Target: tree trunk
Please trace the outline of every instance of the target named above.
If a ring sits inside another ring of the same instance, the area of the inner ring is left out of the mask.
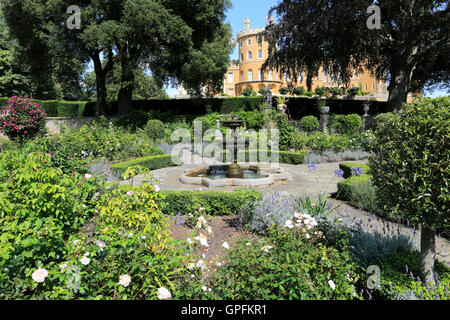
[[[108,52],[108,61],[106,64],[105,68],[103,68],[100,56],[100,52],[101,51],[97,50],[91,54],[91,58],[94,64],[94,69],[96,76],[96,81],[97,103],[95,112],[96,116],[104,115],[106,110],[107,104],[106,77],[108,73],[112,68],[113,64],[112,56],[112,52]]]
[[[132,97],[134,85],[134,65],[130,56],[130,53],[127,45],[123,45],[120,49],[120,56],[122,73],[121,78],[121,87],[118,94],[119,113],[120,115],[125,114],[130,112],[132,108]]]
[[[412,69],[405,66],[395,66],[391,72],[391,78],[389,86],[389,96],[387,110],[389,112],[397,112],[402,109],[403,103],[407,103],[407,98],[409,89],[410,81],[412,74]]]
[[[434,265],[436,257],[435,248],[435,230],[430,229],[422,226],[421,235],[421,242],[420,265],[420,275],[423,281],[430,284],[435,284],[434,269]]]

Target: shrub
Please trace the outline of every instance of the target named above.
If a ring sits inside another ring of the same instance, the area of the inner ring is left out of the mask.
[[[375,298],[398,300],[450,300],[450,295],[449,291],[450,285],[450,269],[441,263],[437,261],[436,268],[438,276],[439,285],[427,285],[422,282],[419,276],[420,268],[418,261],[420,255],[417,251],[409,250],[404,250],[394,253],[385,258],[378,261],[381,272],[381,286],[380,290],[373,290],[372,293]]]
[[[304,163],[305,156],[307,151],[297,151],[293,152],[289,151],[278,151],[279,162],[282,163],[295,165]],[[238,150],[238,159],[244,159],[247,163],[251,159],[256,159],[257,162],[263,161],[260,157],[260,152],[266,153],[269,158],[273,154],[271,153],[277,151],[265,150]],[[231,161],[231,153],[227,151],[224,151],[223,158],[224,161]],[[244,155],[241,154],[244,153]]]
[[[295,87],[294,90],[294,94],[298,96],[300,96],[304,94],[305,92],[304,87],[302,86],[298,86],[300,87]]]
[[[301,300],[320,299],[352,299],[358,297],[354,283],[356,276],[356,267],[351,261],[348,253],[324,246],[317,237],[311,235],[311,239],[306,239],[304,234],[297,228],[293,230],[275,228],[271,231],[269,237],[259,242],[254,241],[242,240],[234,248],[230,249],[227,259],[227,266],[216,270],[207,284],[213,291],[201,295],[213,299],[233,299],[266,300],[291,299]]]
[[[315,92],[311,92],[308,91],[304,92],[304,95],[307,97],[311,97],[315,95]]]
[[[245,88],[242,93],[245,97],[248,97],[256,95],[256,92],[251,88]]]
[[[334,96],[336,96],[341,95],[342,91],[341,88],[337,87],[331,87],[330,89],[330,93]]]
[[[322,152],[326,150],[328,150],[332,148],[332,142],[330,136],[326,134],[319,132],[309,135],[308,139],[307,146],[313,150],[318,152]]]
[[[277,129],[279,130],[279,149],[282,150],[288,150],[292,148],[292,137],[294,133],[298,131],[296,128],[289,123],[287,115],[283,113],[277,113],[274,117],[274,121],[275,121],[277,125]]]
[[[116,125],[125,128],[134,132],[138,128],[142,129],[143,128],[144,128],[150,119],[149,113],[145,112],[141,110],[133,110],[132,112],[125,114],[127,115],[123,115],[116,121]]]
[[[309,132],[315,131],[318,130],[319,126],[319,122],[317,118],[313,116],[306,116],[301,119],[301,126],[304,131]]]
[[[146,133],[148,137],[155,141],[159,140],[163,138],[165,134],[165,127],[163,122],[159,120],[149,120],[146,125],[145,129],[145,133]]]
[[[11,139],[18,139],[22,141],[26,139],[30,139],[37,135],[42,133],[45,127],[45,119],[46,115],[41,106],[26,97],[13,96],[12,98],[8,100],[7,105],[2,106],[0,121],[0,127],[2,132]]]
[[[308,140],[308,136],[297,131],[297,132],[294,133],[291,140],[291,146],[293,150],[297,151],[301,150],[305,148]]]
[[[335,115],[331,117],[330,122],[330,127],[336,129],[336,131],[340,134],[354,135],[358,134],[362,124],[361,117],[357,114],[350,114],[348,115]]]
[[[279,93],[282,95],[287,95],[285,94],[289,93],[289,88],[287,87],[282,87],[279,89]]]
[[[339,152],[342,152],[348,150],[350,146],[350,140],[347,136],[331,135],[330,138],[331,138],[332,150]]]
[[[358,94],[360,90],[358,87],[352,87],[347,90],[347,95],[351,96],[355,96],[358,95]]]
[[[369,166],[365,164],[350,162],[339,163],[339,167],[344,173],[343,177],[346,178],[348,178],[352,176],[352,168],[360,167],[363,171],[364,174],[371,174]]]
[[[174,215],[178,213],[186,213],[186,208],[204,208],[205,213],[214,216],[221,216],[234,215],[240,212],[240,211],[244,205],[250,205],[258,200],[262,197],[258,191],[251,189],[240,189],[232,192],[214,191],[207,191],[203,192],[199,191],[161,191],[161,195],[165,198],[159,202],[164,214]]]
[[[112,165],[111,168],[112,169],[122,173],[126,171],[127,168],[138,165],[145,167],[151,170],[154,170],[168,167],[177,165],[179,158],[174,162],[172,159],[172,155],[163,155],[149,156],[136,159],[128,161],[115,164]]]
[[[60,101],[58,101],[58,108],[57,106],[58,113],[58,117],[79,117],[83,116],[84,110],[86,103],[86,102],[61,101]]]
[[[325,96],[326,92],[326,90],[324,86],[321,87],[319,86],[315,88],[315,94],[319,95],[320,96]]]
[[[383,126],[376,131],[377,145],[373,148],[374,156],[369,161],[373,178],[373,182],[378,191],[378,196],[385,205],[392,207],[394,213],[413,224],[422,224],[421,235],[421,278],[427,282],[434,283],[434,273],[433,269],[435,252],[434,238],[437,229],[448,229],[450,216],[448,208],[450,201],[449,185],[450,177],[448,169],[450,165],[450,128],[448,124],[450,120],[450,101],[448,97],[435,99],[422,99],[410,105],[404,105],[402,110],[396,114],[387,126]]]
[[[357,187],[360,184],[368,182],[372,177],[372,176],[365,174],[364,174],[360,176],[352,176],[347,179],[344,181],[340,182],[337,184],[338,190],[336,196],[337,199],[344,200],[350,200],[352,195],[353,189]]]
[[[265,88],[259,88],[258,92],[260,95],[264,95],[265,93]]]

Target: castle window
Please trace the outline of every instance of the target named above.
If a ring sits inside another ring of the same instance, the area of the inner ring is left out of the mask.
[[[253,81],[253,73],[251,69],[248,71],[248,81]]]
[[[252,42],[251,39],[248,39],[247,41],[247,45],[250,46]]]
[[[233,72],[229,72],[228,75],[228,83],[232,83],[234,82],[233,75],[234,75]]]
[[[271,80],[273,80],[273,72],[274,71],[270,70],[268,75],[268,79]]]
[[[252,51],[248,51],[248,60],[252,60]]]
[[[262,50],[258,50],[258,59],[262,59],[263,58],[263,54]]]
[[[259,69],[258,76],[260,78],[257,78],[261,81],[263,77],[262,70],[263,69]]]
[[[242,52],[241,55],[241,61],[244,61],[244,56]]]
[[[241,72],[241,82],[245,81],[244,80],[244,74],[245,73]]]
[[[243,46],[243,42],[241,40],[240,45],[241,49]]]
[[[234,95],[234,90],[233,89],[229,89],[229,95]]]

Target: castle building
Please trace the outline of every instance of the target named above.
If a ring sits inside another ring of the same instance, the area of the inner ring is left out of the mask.
[[[250,28],[250,19],[246,18],[244,21],[244,29],[237,34],[237,42],[239,50],[239,61],[231,61],[224,78],[223,93],[229,96],[241,96],[246,88],[250,88],[254,91],[258,93],[260,88],[264,88],[270,85],[273,93],[278,95],[280,87],[288,87],[291,81],[287,76],[279,73],[275,70],[271,70],[262,72],[262,66],[268,56],[268,42],[258,36],[265,28]],[[369,92],[371,97],[377,98],[384,101],[388,97],[387,82],[378,80],[367,72],[360,74],[354,73],[349,85],[345,86],[341,83],[334,81],[331,77],[320,70],[318,77],[314,78],[311,89],[313,92],[316,87],[325,87],[328,96],[331,87],[340,87],[343,95],[349,87],[359,87],[364,92]],[[306,81],[306,76],[299,75],[297,83],[291,85],[304,87],[305,91],[307,90]]]

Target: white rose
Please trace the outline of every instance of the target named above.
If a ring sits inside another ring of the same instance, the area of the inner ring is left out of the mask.
[[[130,276],[126,274],[119,277],[119,284],[125,287],[126,287],[130,284],[131,280]]]
[[[44,282],[46,278],[47,276],[48,278],[48,272],[47,270],[42,268],[38,268],[32,275],[32,278],[35,282],[40,283]]]
[[[157,293],[158,295],[158,299],[163,300],[171,299],[172,296],[170,292],[167,288],[163,287],[162,287],[158,289]]]
[[[90,263],[90,259],[88,257],[84,256],[80,261],[83,265],[88,265]]]
[[[332,281],[334,280],[329,280],[328,283],[330,287],[334,290],[335,290],[336,286],[334,282]]]

